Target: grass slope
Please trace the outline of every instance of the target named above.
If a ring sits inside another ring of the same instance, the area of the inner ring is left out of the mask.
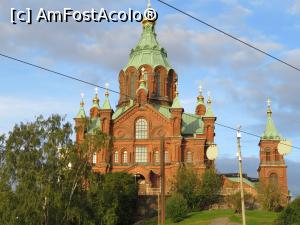
[[[173,223],[168,219],[167,218],[166,225],[207,225],[214,219],[222,217],[227,217],[233,222],[242,223],[241,218],[239,215],[235,215],[233,211],[231,210],[216,210],[212,211],[208,211],[196,212],[190,213],[186,219],[178,223]],[[260,211],[247,211],[246,216],[247,221],[247,225],[271,225],[277,216],[277,214],[276,213]],[[145,222],[140,225],[156,225],[157,223],[156,219],[152,219],[150,220]]]

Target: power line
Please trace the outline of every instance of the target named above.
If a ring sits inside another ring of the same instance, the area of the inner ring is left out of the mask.
[[[283,64],[300,72],[300,68],[297,67],[275,56],[274,56],[267,52],[263,50],[262,50],[255,46],[231,34],[206,22],[184,11],[172,5],[161,0],[156,0],[159,2],[181,13],[203,24],[225,35],[239,42],[240,43],[245,45],[267,56]]]
[[[91,86],[101,88],[99,89],[107,90],[114,93],[119,94],[121,94],[120,93],[114,90],[110,89],[107,88],[90,82],[77,78],[74,76],[69,75],[59,72],[56,71],[48,68],[31,63],[11,56],[9,56],[0,52],[0,56],[16,61],[33,67],[49,72],[65,78],[80,82]],[[124,94],[122,94],[128,97],[131,97]]]
[[[94,83],[83,80],[70,75],[65,74],[54,70],[25,61],[2,53],[0,51],[0,56],[23,64],[28,65],[35,68],[43,70],[61,77],[73,80],[79,82],[95,87],[97,87],[104,90],[108,90],[113,93],[125,96],[131,99],[133,99],[132,97],[114,90],[112,89],[107,89],[107,88],[100,85],[94,84]],[[246,131],[240,130],[239,130],[236,128],[226,125],[218,123],[215,123],[216,125],[232,130],[241,132],[248,135],[260,138],[260,136]],[[295,148],[296,149],[300,149],[300,147],[284,144],[284,145]],[[189,115],[194,117],[195,118],[199,118],[199,116],[198,116],[190,114]],[[161,106],[164,107],[166,106]]]

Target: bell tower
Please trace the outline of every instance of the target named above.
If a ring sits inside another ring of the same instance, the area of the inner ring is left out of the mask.
[[[159,44],[155,30],[156,22],[145,19],[142,22],[142,34],[136,46],[131,51],[127,65],[120,71],[119,76],[120,93],[121,93],[117,107],[124,107],[128,106],[133,102],[137,102],[137,97],[136,93],[140,86],[140,81],[143,80],[145,87],[148,91],[147,96],[147,101],[150,103],[168,106],[171,106],[175,97],[175,84],[177,80],[177,74],[172,68],[167,58],[167,51]],[[150,1],[147,7],[151,7]]]
[[[278,186],[282,195],[282,201],[285,205],[288,202],[289,196],[287,180],[287,176],[286,169],[287,167],[283,156],[279,154],[278,150],[278,146],[281,140],[283,139],[277,130],[274,122],[272,118],[271,102],[268,98],[267,105],[268,103],[267,114],[267,121],[265,130],[261,138],[259,143],[260,151],[260,164],[258,169],[259,177],[260,182],[264,185],[269,185],[272,183],[277,186]]]

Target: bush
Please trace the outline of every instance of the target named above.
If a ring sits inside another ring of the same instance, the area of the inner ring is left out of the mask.
[[[227,204],[234,209],[235,213],[241,213],[242,209],[241,204],[241,195],[240,191],[228,196],[227,195],[226,200]],[[250,194],[246,192],[244,192],[245,207],[246,209],[251,210],[255,209],[256,205],[256,199]]]
[[[166,209],[167,216],[173,221],[171,222],[178,222],[182,220],[187,216],[188,210],[187,200],[181,194],[177,193],[176,193],[167,200]]]
[[[275,223],[277,225],[293,225],[300,224],[300,197],[298,197],[283,210],[279,215]]]

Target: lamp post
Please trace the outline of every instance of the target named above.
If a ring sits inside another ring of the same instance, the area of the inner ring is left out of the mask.
[[[246,225],[245,209],[244,198],[243,181],[242,163],[241,147],[240,143],[241,137],[241,126],[239,126],[237,132],[237,142],[238,148],[237,155],[239,162],[239,167],[240,183],[241,201],[242,211],[242,215],[243,225]]]

